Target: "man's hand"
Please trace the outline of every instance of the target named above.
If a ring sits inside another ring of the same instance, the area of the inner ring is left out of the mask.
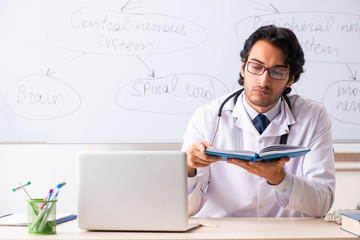
[[[289,157],[283,157],[276,161],[259,161],[255,162],[237,159],[228,159],[227,162],[241,167],[247,171],[251,173],[255,174],[266,179],[270,184],[276,185],[281,183],[285,177],[285,172],[283,169],[283,165],[290,160]]]
[[[188,177],[192,177],[195,176],[196,172],[196,168],[204,167],[208,166],[213,163],[221,160],[221,157],[213,156],[205,154],[205,150],[209,147],[213,147],[210,143],[206,142],[195,142],[186,150],[187,157]]]

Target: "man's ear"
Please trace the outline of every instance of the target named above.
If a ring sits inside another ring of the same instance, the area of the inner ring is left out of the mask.
[[[245,59],[242,59],[242,63],[240,73],[243,78],[244,78],[244,71],[245,63]]]
[[[290,88],[294,82],[294,78],[296,77],[292,76],[289,80],[286,86],[288,88]]]

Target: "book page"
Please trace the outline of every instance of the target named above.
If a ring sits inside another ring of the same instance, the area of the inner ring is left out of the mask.
[[[263,156],[266,155],[279,153],[294,152],[305,150],[308,150],[308,148],[301,146],[296,146],[281,144],[276,144],[278,145],[273,145],[263,148],[259,153],[259,155]]]

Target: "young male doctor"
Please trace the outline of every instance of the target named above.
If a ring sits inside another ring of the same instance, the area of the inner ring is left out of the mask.
[[[197,109],[190,121],[184,136],[183,149],[187,154],[189,201],[189,215],[200,217],[304,217],[308,216],[321,217],[329,211],[334,201],[335,181],[334,161],[330,120],[324,106],[317,102],[306,99],[296,94],[286,96],[291,90],[292,84],[296,82],[303,71],[304,55],[300,45],[294,33],[289,29],[268,25],[258,29],[245,41],[244,48],[240,54],[242,61],[239,83],[245,89],[238,97],[234,97],[227,101],[222,109],[219,125],[217,114],[221,105],[229,94]],[[218,157],[205,154],[206,148],[211,147],[229,150],[249,150],[257,152],[268,145],[279,143],[307,147],[311,149],[305,156],[291,159],[284,157],[276,161],[268,162],[257,161],[255,163],[239,159],[230,159],[223,161]],[[266,121],[258,120],[260,117]],[[260,113],[264,116],[257,117]]]

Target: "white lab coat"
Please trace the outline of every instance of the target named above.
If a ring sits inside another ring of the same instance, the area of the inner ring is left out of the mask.
[[[258,152],[262,148],[271,144],[278,144],[281,136],[289,130],[288,125],[290,125],[290,132],[286,144],[306,146],[312,150],[303,157],[291,159],[284,166],[285,171],[293,176],[293,186],[291,195],[289,200],[279,194],[262,177],[252,174],[237,166],[221,161],[204,168],[197,168],[197,177],[198,181],[194,189],[188,196],[189,206],[189,215],[195,215],[199,217],[293,217],[312,216],[321,217],[329,211],[334,201],[335,181],[334,159],[332,143],[331,122],[324,106],[314,101],[302,98],[298,95],[291,95],[290,100],[292,108],[291,111],[285,101],[281,101],[281,112],[269,125],[261,136],[252,123],[244,107],[240,96],[235,107],[233,98],[229,100],[223,109],[220,125],[213,145],[217,148],[232,150],[250,150]],[[190,121],[184,137],[183,148],[184,152],[192,143],[199,141],[211,142],[216,126],[218,108],[227,96],[224,96],[196,110]]]

